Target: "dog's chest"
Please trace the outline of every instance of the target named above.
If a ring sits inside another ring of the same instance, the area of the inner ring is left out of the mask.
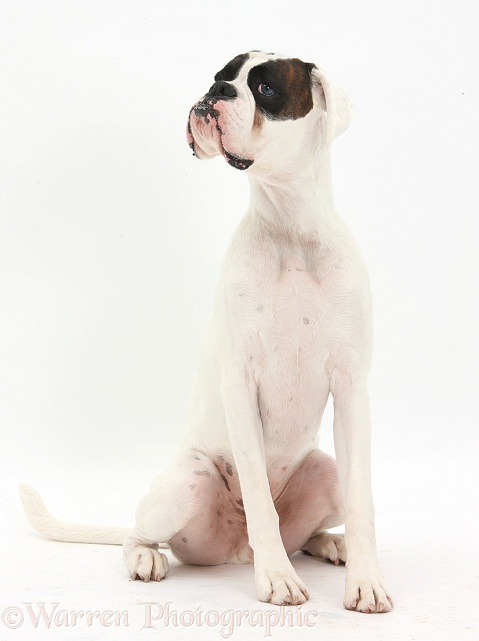
[[[282,256],[277,269],[266,276],[260,287],[260,302],[256,307],[256,329],[251,348],[250,361],[258,387],[258,400],[265,436],[269,435],[274,440],[291,439],[294,432],[301,440],[314,438],[325,404],[329,388],[324,365],[328,354],[327,327],[324,323],[326,299],[318,269],[299,253],[291,253]]]
[[[276,278],[272,280],[264,294],[264,301],[265,307],[260,322],[263,348],[270,352],[285,356],[293,354],[297,356],[303,349],[303,358],[307,357],[308,352],[316,346],[320,320],[322,303],[319,280],[315,272],[309,269],[304,259],[297,255],[291,255],[282,259]]]

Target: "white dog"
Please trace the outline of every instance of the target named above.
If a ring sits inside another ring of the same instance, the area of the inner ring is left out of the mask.
[[[309,594],[288,558],[299,549],[347,565],[344,607],[363,612],[387,612],[393,604],[377,563],[370,475],[370,424],[367,379],[372,347],[371,300],[367,273],[352,237],[334,210],[330,174],[330,144],[350,123],[350,102],[343,92],[333,85],[316,65],[257,51],[235,57],[215,77],[215,83],[190,112],[187,137],[196,157],[203,159],[221,155],[234,167],[247,172],[251,189],[250,205],[231,242],[223,264],[210,325],[201,350],[198,371],[189,406],[187,429],[174,465],[157,478],[137,509],[135,529],[127,534],[123,547],[130,576],[146,581],[163,579],[169,570],[166,556],[159,551],[159,542],[166,542],[176,557],[186,563],[201,565],[254,562],[258,599],[276,604],[302,604]],[[126,531],[68,525],[55,520],[47,511],[35,491],[23,485],[24,505],[34,526],[52,539],[117,544]],[[319,450],[316,442],[322,415],[330,392],[334,400],[334,432],[337,462]],[[325,531],[345,522],[345,538]]]

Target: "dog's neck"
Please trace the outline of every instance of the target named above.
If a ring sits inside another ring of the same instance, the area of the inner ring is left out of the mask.
[[[316,240],[322,243],[327,243],[336,218],[333,201],[329,150],[322,150],[311,163],[305,165],[303,171],[298,171],[297,163],[291,162],[294,171],[285,171],[265,179],[251,175],[249,176],[251,195],[249,216],[272,234],[296,238],[300,241],[306,239]]]

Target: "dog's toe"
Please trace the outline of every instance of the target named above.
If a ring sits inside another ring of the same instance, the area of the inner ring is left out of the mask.
[[[373,575],[357,580],[347,578],[346,588],[346,592],[344,600],[344,607],[347,609],[365,613],[383,613],[390,612],[393,607],[393,601],[391,596],[384,584],[383,578],[379,575]]]
[[[309,594],[306,587],[292,567],[290,572],[281,571],[261,572],[257,574],[257,588],[259,600],[277,605],[299,605],[305,602],[309,598]]]
[[[343,534],[334,534],[326,532],[323,532],[309,539],[304,551],[314,556],[321,557],[330,561],[336,565],[347,562],[347,556],[346,547]]]
[[[154,549],[144,546],[138,546],[128,554],[127,565],[128,571],[132,580],[140,579],[145,582],[154,581],[159,581],[166,577],[169,569],[168,560],[166,556]]]

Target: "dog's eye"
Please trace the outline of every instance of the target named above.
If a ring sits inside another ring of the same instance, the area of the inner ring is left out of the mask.
[[[275,93],[274,89],[273,89],[268,85],[265,83],[260,83],[257,89],[259,93],[267,97],[273,96]]]

